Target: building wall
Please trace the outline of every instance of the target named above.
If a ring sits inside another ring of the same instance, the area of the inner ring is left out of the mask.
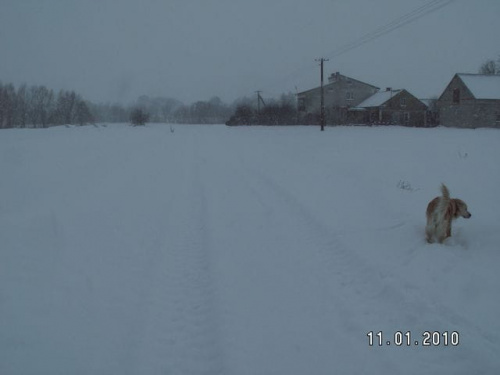
[[[426,122],[427,106],[407,91],[403,90],[394,94],[394,97],[386,101],[382,106],[376,107],[372,107],[355,110],[349,112],[349,123],[358,124],[403,125],[403,126],[420,127],[426,126]]]
[[[449,127],[471,128],[484,127],[495,127],[500,128],[500,100],[476,100],[473,95],[458,76],[455,76],[445,90],[438,100],[437,105],[439,112],[440,124]],[[454,90],[459,90],[460,94],[458,102],[454,99]]]
[[[347,119],[347,109],[355,106],[379,90],[376,87],[350,78],[337,73],[329,76],[329,83],[324,85],[324,93],[325,119],[328,124],[338,124],[345,123]],[[319,87],[298,94],[298,105],[299,111],[303,117],[313,114],[318,114],[321,110],[320,106],[321,102],[321,88]]]
[[[386,102],[384,107],[380,109],[384,121],[389,121],[394,124],[398,124],[406,126],[418,127],[422,127],[426,125],[426,118],[427,106],[415,97],[405,90],[402,91]]]

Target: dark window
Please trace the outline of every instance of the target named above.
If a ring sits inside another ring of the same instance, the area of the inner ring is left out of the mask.
[[[410,119],[410,113],[408,112],[404,112],[404,123],[405,125],[409,125]]]
[[[455,104],[459,104],[460,102],[460,90],[459,88],[455,88],[454,90],[453,88],[453,103]]]
[[[400,99],[400,104],[402,107],[406,107],[406,99],[407,98],[403,97],[401,98]]]

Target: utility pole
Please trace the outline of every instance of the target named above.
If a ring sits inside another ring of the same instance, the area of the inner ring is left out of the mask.
[[[260,93],[263,91],[258,90],[257,92],[256,90],[257,98],[257,112],[259,116],[260,114]]]
[[[258,90],[257,92],[256,90],[257,98],[257,110],[258,116],[257,114],[258,120],[258,124],[260,124],[261,120],[260,112],[261,110],[261,102],[264,107],[266,106],[266,105],[263,99],[260,94],[263,91]]]
[[[263,91],[258,90],[257,92],[256,90],[257,98],[257,110],[259,115],[261,106],[260,108],[261,102],[264,107],[266,105],[263,99],[260,94]]]
[[[319,61],[320,62],[321,82],[321,102],[320,107],[321,105],[320,111],[321,109],[320,115],[321,131],[324,131],[325,122],[325,118],[324,97],[324,89],[323,85],[324,79],[324,73],[323,75],[324,69],[324,63],[325,61],[329,61],[329,59],[321,58],[319,59],[315,59],[315,61]]]

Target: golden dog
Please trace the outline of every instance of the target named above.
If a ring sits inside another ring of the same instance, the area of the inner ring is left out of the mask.
[[[434,198],[427,206],[426,214],[427,218],[426,233],[426,239],[428,243],[432,243],[435,239],[442,244],[445,239],[451,236],[451,221],[459,217],[470,218],[471,214],[468,210],[466,203],[459,199],[451,199],[448,188],[442,183],[441,188],[442,196]]]

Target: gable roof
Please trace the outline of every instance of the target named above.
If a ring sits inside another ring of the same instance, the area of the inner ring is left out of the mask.
[[[403,90],[389,90],[385,91],[380,91],[374,94],[368,98],[358,105],[355,107],[362,107],[366,108],[371,107],[378,107],[382,105],[395,96],[401,92]]]
[[[323,86],[325,90],[336,85],[337,84],[341,81],[350,81],[359,83],[368,86],[373,87],[371,88],[379,90],[379,87],[361,81],[341,74],[337,72],[332,74],[331,74],[329,78],[328,77],[329,82],[324,84],[324,86]],[[303,91],[299,92],[298,91],[297,95],[301,95],[306,93],[320,89],[320,86]],[[335,80],[333,80],[333,77],[335,77]]]
[[[476,99],[500,99],[500,75],[491,75],[469,74],[456,74],[463,82],[471,92]]]
[[[411,96],[414,96],[405,89],[389,90],[389,89],[384,91],[380,91],[374,94],[355,107],[358,109],[378,107],[383,105],[393,98],[404,92]],[[427,103],[415,97],[416,100],[420,101],[422,105],[429,107]]]

